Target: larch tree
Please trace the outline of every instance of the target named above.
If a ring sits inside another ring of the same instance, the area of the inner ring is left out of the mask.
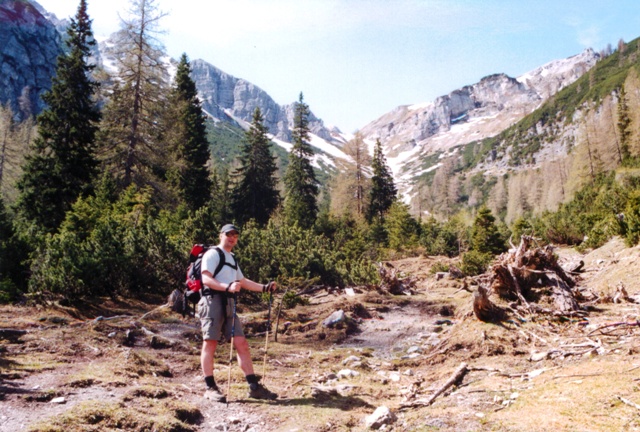
[[[392,174],[387,164],[386,159],[382,150],[382,145],[378,139],[375,146],[372,164],[372,168],[373,174],[371,180],[371,189],[369,195],[369,200],[367,214],[367,218],[370,223],[375,219],[383,219],[385,213],[395,201],[397,197],[397,190],[393,180]]]
[[[315,222],[318,213],[317,198],[320,189],[310,161],[314,154],[309,142],[309,123],[308,119],[310,112],[308,105],[304,103],[303,94],[300,93],[299,100],[295,106],[294,122],[292,134],[293,145],[289,155],[289,162],[284,179],[285,188],[284,213],[288,222],[292,224],[297,223],[303,228],[310,228]]]
[[[210,157],[209,144],[207,139],[206,118],[203,112],[194,81],[190,78],[191,68],[187,56],[183,54],[178,65],[176,74],[169,98],[168,110],[165,117],[164,139],[167,143],[172,162],[166,174],[169,183],[175,188],[190,210],[194,211],[202,207],[211,199],[212,187],[209,170],[207,164]]]
[[[99,85],[92,80],[90,75],[94,65],[88,63],[91,48],[95,43],[85,0],[81,0],[76,14],[67,30],[68,54],[63,54],[58,58],[56,74],[52,79],[52,89],[42,96],[48,107],[38,116],[38,134],[23,167],[23,173],[18,183],[19,195],[16,206],[19,212],[27,219],[35,223],[46,231],[55,231],[63,220],[66,213],[79,196],[89,191],[97,170],[98,161],[96,155],[95,138],[101,114],[93,97]]]
[[[349,141],[344,145],[342,150],[351,160],[340,163],[340,173],[336,176],[332,190],[331,201],[332,213],[337,214],[349,214],[354,216],[363,217],[366,211],[368,194],[371,188],[371,181],[368,177],[366,171],[371,164],[372,160],[367,147],[361,134],[357,132],[353,139]]]
[[[257,107],[254,112],[251,125],[245,136],[245,140],[240,158],[240,166],[234,171],[233,175],[236,180],[232,193],[231,207],[236,221],[243,223],[253,219],[260,225],[265,225],[280,203],[280,196],[277,187],[278,180],[276,176],[277,168],[275,158],[271,153],[270,141],[267,135],[268,131],[265,125],[261,110]]]
[[[100,132],[101,157],[106,168],[118,182],[119,186],[124,189],[132,184],[139,186],[150,186],[158,193],[162,193],[164,188],[163,180],[166,172],[167,148],[159,138],[161,134],[158,125],[162,123],[168,90],[168,74],[162,60],[164,54],[162,46],[157,38],[159,22],[165,15],[158,10],[155,0],[130,0],[129,16],[121,21],[121,29],[117,34],[113,53],[116,60],[117,74],[114,78],[114,87],[110,89],[109,100],[103,112],[104,117]]]

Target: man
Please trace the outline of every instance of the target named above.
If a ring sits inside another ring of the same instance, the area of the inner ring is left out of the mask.
[[[202,270],[203,294],[198,306],[198,315],[201,321],[201,326],[203,334],[203,342],[201,354],[201,365],[207,387],[205,398],[224,403],[226,399],[216,385],[213,374],[215,350],[223,334],[226,340],[230,340],[233,326],[233,341],[237,354],[238,363],[245,375],[249,386],[249,398],[276,400],[277,395],[267,389],[259,383],[259,379],[254,372],[248,343],[244,335],[241,323],[237,316],[233,316],[234,308],[234,297],[242,289],[258,292],[275,291],[277,285],[273,282],[263,285],[257,283],[244,277],[231,251],[237,243],[240,231],[235,225],[228,224],[223,226],[220,232],[220,242],[218,246],[224,253],[224,265],[214,278],[213,275],[220,261],[219,252],[212,248],[205,253],[202,260]]]

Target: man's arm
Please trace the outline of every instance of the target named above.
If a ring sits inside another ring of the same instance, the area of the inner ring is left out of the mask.
[[[266,291],[265,286],[270,285],[268,284],[266,285],[260,284],[246,278],[243,278],[243,279],[239,281],[240,285],[245,289],[256,292],[262,292]],[[275,291],[276,287],[275,282],[271,282],[269,283],[274,285],[273,286],[272,290]]]
[[[220,282],[213,277],[212,273],[207,270],[202,270],[202,280],[204,285],[216,291],[227,292],[235,292],[240,290],[232,286],[236,283],[234,281],[230,284],[225,284]]]

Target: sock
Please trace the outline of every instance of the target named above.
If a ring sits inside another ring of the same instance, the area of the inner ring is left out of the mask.
[[[204,378],[207,388],[215,388],[217,387],[213,376],[206,376]]]
[[[252,390],[257,386],[258,382],[258,377],[254,374],[249,374],[251,375],[246,375],[246,380]]]

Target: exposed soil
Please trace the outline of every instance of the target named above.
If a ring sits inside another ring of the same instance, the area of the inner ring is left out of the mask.
[[[244,308],[241,313],[252,349],[255,369],[280,397],[273,403],[246,398],[247,387],[237,366],[232,367],[229,405],[203,400],[203,384],[199,367],[200,330],[194,318],[182,318],[161,306],[162,301],[121,303],[106,300],[81,308],[8,306],[0,307],[0,431],[215,431],[332,431],[365,430],[365,420],[378,406],[387,405],[398,418],[384,430],[495,431],[587,431],[640,430],[640,386],[639,304],[633,301],[640,292],[640,248],[626,248],[618,238],[599,249],[586,254],[560,249],[560,262],[568,268],[583,259],[585,271],[577,284],[589,311],[587,317],[527,316],[495,324],[480,323],[472,313],[472,283],[446,277],[437,280],[430,270],[435,263],[448,264],[452,259],[428,257],[408,258],[391,263],[401,275],[415,281],[412,295],[393,296],[373,289],[355,288],[352,296],[341,290],[321,290],[308,297],[309,303],[281,313],[277,343],[273,336],[278,299],[274,305],[272,330],[265,363],[265,333],[266,311]],[[227,393],[229,352],[227,343],[219,348],[216,358],[216,382]],[[464,361],[467,368],[464,376],[427,405],[423,402],[443,386]],[[339,308],[346,312],[347,321],[329,329],[322,322]],[[622,285],[629,296],[626,300],[617,295]]]

